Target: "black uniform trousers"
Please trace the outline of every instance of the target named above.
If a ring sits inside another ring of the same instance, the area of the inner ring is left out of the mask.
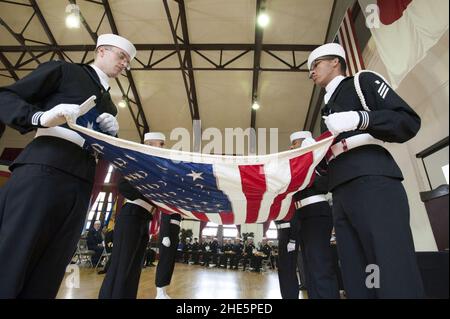
[[[409,224],[410,217],[407,196],[400,180],[383,176],[363,176],[340,185],[333,190],[333,214],[339,255],[341,263],[345,291],[349,298],[420,298],[424,297],[423,285],[417,263],[412,235]],[[366,280],[373,285],[376,281],[372,280],[375,273],[371,267],[366,273],[366,267],[371,264],[377,265],[379,269],[379,288],[367,288]]]
[[[114,232],[113,250],[111,256],[111,262],[101,287],[99,295],[99,299],[117,299],[122,298],[135,299],[137,295],[139,281],[143,265],[145,252],[149,239],[149,223],[151,216],[147,210],[135,204],[130,203],[126,203],[123,207],[116,221]]]
[[[0,240],[0,298],[55,298],[57,294],[66,269],[75,251],[82,229],[88,207],[92,184],[84,180],[46,165],[36,165],[28,164],[16,167],[7,183],[0,190]]]
[[[300,240],[301,250],[303,257],[308,295],[309,299],[336,299],[340,298],[336,273],[334,267],[332,251],[330,245],[330,241],[333,224],[331,209],[328,202],[318,202],[301,208],[298,212],[300,215]]]
[[[169,227],[169,238],[171,243],[169,247],[164,246],[162,243],[162,238],[159,238],[159,261],[157,265],[156,273],[155,278],[155,283],[156,287],[162,287],[167,286],[170,284],[174,269],[175,264],[175,260],[179,241],[179,234],[180,226],[176,224],[170,223],[161,223],[161,227]],[[160,234],[167,232],[160,229]]]
[[[291,228],[284,228],[280,229],[277,229],[278,239],[278,275],[280,286],[281,295],[283,299],[298,299],[299,295],[299,281],[297,275],[297,265],[298,247],[298,243],[296,243],[296,250],[289,252],[287,250],[287,244],[289,243],[290,237]]]

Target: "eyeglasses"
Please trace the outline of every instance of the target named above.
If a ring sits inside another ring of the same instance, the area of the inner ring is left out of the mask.
[[[112,48],[105,47],[105,50],[109,51],[114,52],[119,59],[120,61],[125,62],[125,67],[126,65],[127,70],[130,70],[131,66],[130,65],[130,61],[126,55],[125,53],[116,51]]]
[[[335,58],[327,57],[326,58],[322,58],[314,60],[311,65],[310,70],[310,72],[314,70],[321,62],[327,60],[331,60]]]

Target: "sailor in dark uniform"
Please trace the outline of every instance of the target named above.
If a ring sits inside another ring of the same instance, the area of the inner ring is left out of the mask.
[[[104,299],[124,299],[122,298],[135,299],[137,296],[138,286],[146,250],[149,240],[149,224],[152,219],[152,214],[156,208],[137,190],[123,177],[119,182],[119,191],[125,198],[126,202],[116,220],[113,246],[113,250],[111,256],[111,263],[100,290],[99,298]],[[156,147],[164,147],[165,137],[162,133],[156,132],[153,132],[144,134],[144,144]]]
[[[412,235],[409,223],[410,216],[407,196],[402,184],[403,177],[400,169],[391,155],[382,144],[391,142],[402,143],[414,137],[420,128],[420,118],[411,108],[389,85],[382,76],[370,71],[366,71],[354,77],[344,77],[346,67],[344,50],[339,44],[331,43],[319,47],[310,54],[308,61],[310,76],[314,83],[326,89],[325,104],[322,113],[324,120],[322,131],[328,129],[336,138],[328,156],[329,189],[333,196],[333,216],[346,293],[349,298],[420,298],[424,296],[423,286],[417,263]]]
[[[308,296],[311,299],[337,299],[340,297],[338,288],[337,275],[334,270],[333,257],[330,241],[333,225],[332,213],[326,195],[328,192],[328,177],[320,175],[318,169],[316,169],[313,184],[301,191],[295,194],[294,198],[299,227],[298,231],[303,262],[305,271]],[[309,131],[294,132],[290,137],[291,148],[304,147],[316,143]]]
[[[159,247],[159,260],[156,271],[155,280],[156,289],[157,289],[156,299],[171,299],[166,290],[170,284],[174,269],[179,239],[180,224],[181,220],[181,215],[176,213],[170,214],[162,213],[161,218],[160,231],[159,236],[160,240]]]
[[[256,248],[253,242],[253,237],[249,237],[251,236],[247,237],[247,241],[245,242],[242,257],[243,271],[245,271],[247,266],[247,263],[249,263],[249,268],[251,268],[251,264],[250,264],[254,254],[255,251],[256,253]]]
[[[36,70],[10,86],[0,88],[0,121],[24,134],[37,129],[36,137],[25,148],[11,166],[12,176],[0,192],[0,298],[54,298],[79,239],[88,206],[95,173],[95,158],[83,147],[84,141],[82,137],[67,127],[65,116],[83,115],[77,119],[78,124],[115,136],[119,128],[115,115],[117,110],[110,98],[108,80],[117,77],[129,64],[136,54],[134,46],[127,39],[111,34],[99,35],[94,62],[91,66],[58,61],[53,61],[41,64]],[[97,106],[84,115],[79,105],[95,94]],[[18,232],[21,236],[20,241],[16,240]]]
[[[234,242],[232,245],[232,256],[230,260],[230,269],[232,269],[237,270],[238,268],[239,260],[241,259],[244,246],[243,245],[240,238],[236,238],[235,237]]]
[[[298,299],[300,287],[299,284],[299,279],[297,275],[297,267],[299,270],[300,280],[302,285],[305,285],[306,279],[305,280],[304,267],[300,263],[304,258],[298,258],[299,247],[300,243],[299,236],[299,215],[294,214],[290,220],[277,220],[275,223],[277,229],[278,249],[278,276],[281,295],[283,299]]]
[[[191,238],[187,237],[189,238],[186,238],[185,243],[183,249],[184,254],[183,255],[183,262],[187,264],[189,264],[190,256],[191,258],[192,249]]]
[[[200,243],[198,242],[198,238],[194,238],[194,242],[192,245],[192,263],[196,265],[200,264],[199,263],[199,259],[201,250],[200,247]]]

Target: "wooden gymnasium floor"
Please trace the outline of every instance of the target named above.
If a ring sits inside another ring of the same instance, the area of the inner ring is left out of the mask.
[[[168,294],[175,299],[281,299],[280,295],[277,271],[269,269],[265,272],[257,273],[246,271],[215,268],[207,268],[197,265],[189,265],[180,263],[176,263],[173,277],[170,285],[167,290]],[[62,283],[57,296],[58,299],[96,299],[102,282],[105,275],[99,275],[96,270],[80,265],[79,270],[80,275],[79,288],[70,288],[69,273],[67,273],[65,278]],[[156,290],[154,282],[155,277],[156,267],[147,267],[142,270],[137,299],[153,299],[156,294]],[[301,291],[299,298],[303,299],[308,297],[306,292]],[[65,284],[69,281],[69,285]]]

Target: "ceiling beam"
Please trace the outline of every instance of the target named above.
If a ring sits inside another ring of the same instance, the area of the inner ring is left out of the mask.
[[[185,88],[188,100],[188,103],[192,121],[201,119],[200,118],[195,83],[192,61],[189,37],[187,26],[187,21],[184,3],[184,0],[177,1],[179,12],[176,26],[173,22],[172,16],[167,0],[163,0],[164,7],[166,12],[176,51],[182,73]],[[182,39],[177,35],[178,22],[182,23],[181,24]],[[179,39],[184,46],[182,50]],[[184,52],[184,57],[182,57],[182,51]]]
[[[28,53],[36,62],[36,63],[40,64],[40,62],[36,57],[33,52],[28,47],[25,42],[25,37],[24,39],[23,33],[26,29],[34,15],[34,13],[28,21],[24,29],[23,29],[21,33],[17,33],[13,31],[11,27],[1,18],[0,19],[0,25],[3,25],[7,30],[16,40],[16,41],[20,43],[21,52],[24,51]],[[0,52],[7,52],[5,51],[4,51],[0,50]]]
[[[262,46],[263,30],[264,29],[257,24],[257,20],[259,15],[265,8],[265,0],[257,0],[256,7],[255,32],[255,37],[253,67],[252,92],[250,106],[258,100],[258,87],[260,70],[261,64],[260,65]],[[256,121],[256,111],[251,107],[251,122],[250,127],[255,129]]]
[[[57,46],[57,43],[45,19],[36,1],[34,0],[29,0],[31,5],[33,8],[49,40],[52,46]],[[59,59],[61,60],[65,60],[61,50],[55,50],[56,54],[57,54]]]
[[[248,44],[235,44],[227,43],[205,44],[187,44],[180,43],[176,44],[135,44],[137,51],[145,51],[149,50],[158,51],[188,50],[207,51],[213,51],[217,50],[228,51],[253,51],[256,49],[256,45],[252,43]],[[88,45],[84,44],[80,44],[76,45],[27,45],[27,49],[32,52],[49,51],[55,51],[59,50],[63,51],[72,52],[87,51],[85,50],[94,51],[95,49],[95,44]],[[306,44],[261,44],[261,51],[284,51],[307,52],[311,52],[320,45]],[[20,52],[24,51],[24,47],[15,45],[0,45],[0,52]]]
[[[6,68],[11,75],[14,80],[18,81],[19,79],[19,78],[16,73],[15,74],[14,68],[6,57],[1,51],[0,53],[0,60],[2,63]]]

